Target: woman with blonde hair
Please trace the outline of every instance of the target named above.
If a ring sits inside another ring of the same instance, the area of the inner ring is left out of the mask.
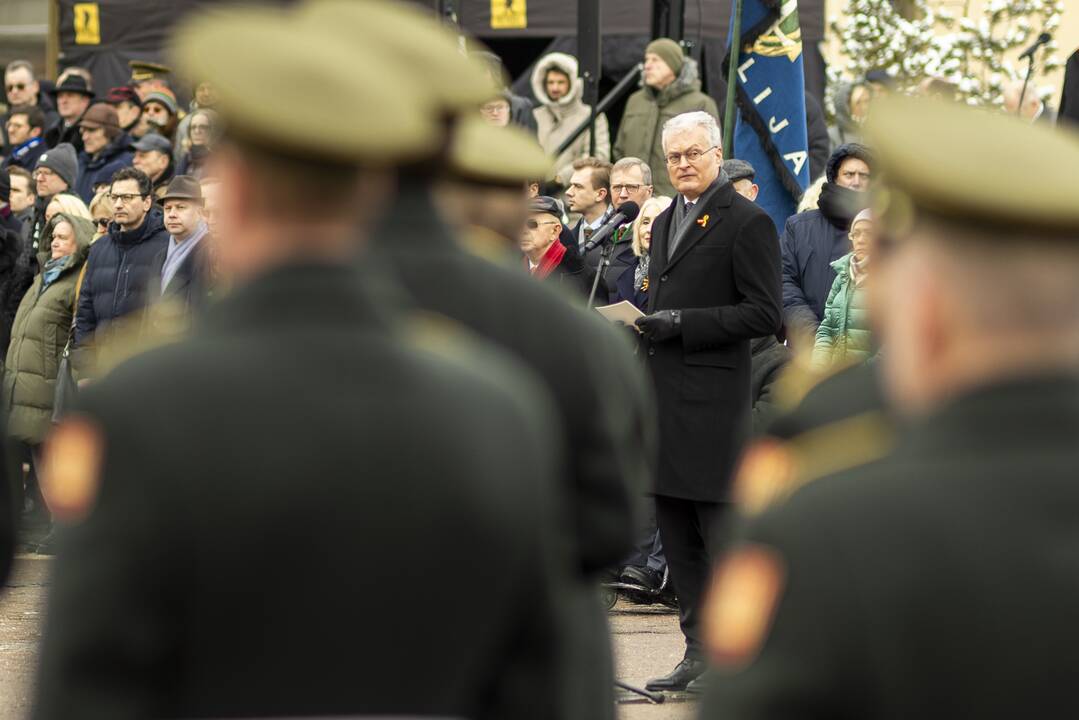
[[[90,202],[89,207],[92,221],[94,224],[94,233],[91,243],[101,237],[107,234],[109,224],[113,221],[114,211],[114,207],[108,190],[100,190]]]
[[[651,229],[656,217],[664,211],[672,203],[671,198],[664,196],[654,196],[644,202],[632,227],[632,241],[629,248],[621,250],[614,263],[627,266],[617,280],[615,296],[611,300],[612,304],[626,299],[643,312],[647,303],[649,256],[651,241]]]
[[[69,193],[59,193],[53,197],[47,206],[45,212],[46,224],[57,214],[66,214],[74,217],[78,217],[92,222],[92,216],[89,209],[79,196]]]

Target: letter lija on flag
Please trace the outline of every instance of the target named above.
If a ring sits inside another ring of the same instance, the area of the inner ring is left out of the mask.
[[[757,201],[781,231],[787,217],[794,213],[802,193],[810,183],[802,44],[796,0],[732,0],[731,32],[727,40],[730,47],[734,27],[734,3],[742,2],[740,46],[735,70],[737,115],[733,141],[733,156],[749,162],[756,171],[755,181],[760,189]],[[723,70],[729,75],[731,56],[729,49]]]

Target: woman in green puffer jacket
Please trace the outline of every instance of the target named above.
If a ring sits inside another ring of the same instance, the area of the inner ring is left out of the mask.
[[[77,286],[89,249],[95,226],[88,220],[60,212],[48,223],[43,234],[51,239],[37,258],[42,269],[20,303],[15,318],[4,370],[4,395],[9,407],[8,434],[36,451],[50,429],[55,385],[61,355],[69,336],[77,293]]]
[[[864,210],[853,219],[850,235],[853,250],[830,265],[837,272],[825,306],[823,321],[817,331],[812,358],[812,367],[823,370],[838,364],[847,365],[864,362],[876,352],[868,322],[864,284],[870,264],[870,251],[874,244],[874,223],[869,210]]]

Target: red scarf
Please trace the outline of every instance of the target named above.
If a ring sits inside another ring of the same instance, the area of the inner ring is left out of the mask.
[[[533,276],[542,279],[548,277],[561,262],[566,252],[566,248],[559,239],[556,239],[545,253],[536,267],[532,272]]]

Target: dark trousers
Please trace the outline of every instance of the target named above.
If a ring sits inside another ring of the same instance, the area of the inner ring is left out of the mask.
[[[647,567],[662,575],[666,569],[667,563],[660,534],[658,530],[656,517],[655,500],[650,496],[645,498],[644,504],[645,514],[644,521],[638,531],[638,539],[632,552],[623,564],[628,566]]]
[[[727,505],[722,503],[702,502],[662,496],[655,496],[658,529],[662,536],[669,569],[669,577],[678,600],[681,629],[686,641],[685,658],[703,659],[700,631],[701,604],[710,576],[712,562],[711,551],[717,537],[717,525]]]

